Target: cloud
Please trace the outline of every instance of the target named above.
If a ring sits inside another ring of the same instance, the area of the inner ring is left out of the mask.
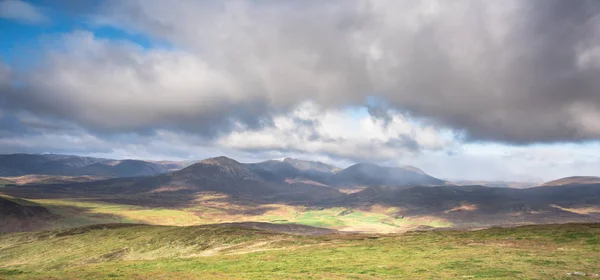
[[[274,125],[265,127],[261,130],[233,132],[216,140],[219,146],[233,149],[264,152],[297,153],[304,153],[310,155],[317,155],[322,154],[338,160],[363,161],[370,161],[381,162],[405,157],[426,151],[448,149],[453,145],[453,138],[442,135],[437,128],[426,126],[420,126],[410,123],[399,114],[389,114],[389,120],[385,123],[369,115],[353,118],[348,110],[342,111],[323,110],[311,103],[304,103],[289,114],[276,116],[274,120]]]
[[[285,106],[308,98],[329,107],[364,103],[366,98],[374,95],[389,102],[390,106],[465,132],[470,139],[521,143],[579,141],[600,138],[600,131],[593,123],[600,108],[599,85],[596,78],[600,64],[597,45],[600,32],[599,4],[593,1],[566,2],[562,1],[491,1],[464,0],[451,2],[433,1],[333,1],[326,3],[308,1],[301,3],[229,1],[209,2],[182,1],[175,5],[159,1],[117,1],[107,8],[112,23],[170,41],[200,56],[213,68],[231,74],[236,82],[251,85],[247,90],[259,92],[271,100],[271,106]]]
[[[168,47],[139,46],[130,41],[98,37],[91,28],[48,37],[40,49],[43,55],[36,65],[18,73],[0,67],[2,111],[11,110],[18,122],[6,121],[6,128],[12,123],[51,134],[52,126],[23,118],[24,113],[76,127],[79,131],[109,142],[120,135],[134,135],[121,139],[125,144],[133,138],[161,139],[171,134],[182,134],[182,145],[216,148],[199,154],[228,151],[247,157],[250,152],[265,155],[292,153],[318,155],[348,161],[408,159],[422,154],[454,152],[457,134],[470,144],[481,141],[514,144],[567,142],[580,143],[600,139],[600,47],[600,4],[593,1],[566,2],[557,0],[507,1],[458,0],[454,1],[371,1],[367,0],[313,1],[188,1],[133,0],[103,2],[98,10],[82,7],[86,14],[93,13],[91,25],[109,26],[165,43]],[[347,108],[366,108],[362,115],[353,115]],[[142,149],[143,143],[114,149]]]
[[[7,91],[4,95],[12,105],[40,114],[46,114],[73,121],[89,129],[107,132],[145,131],[168,127],[209,135],[222,131],[229,131],[234,121],[239,121],[245,128],[261,127],[268,100],[263,96],[255,96],[248,92],[227,73],[213,70],[207,63],[188,53],[175,50],[145,50],[131,43],[95,38],[91,32],[78,31],[60,38],[55,43],[59,46],[49,50],[45,63],[36,71],[23,76],[23,86],[12,91]]]
[[[0,18],[4,18],[18,21],[31,24],[37,24],[46,22],[48,19],[39,9],[33,5],[23,1],[17,0],[4,0],[0,2]]]

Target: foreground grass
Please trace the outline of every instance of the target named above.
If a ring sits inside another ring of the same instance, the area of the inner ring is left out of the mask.
[[[232,227],[211,226],[175,227],[140,225],[124,225],[98,226],[60,231],[0,235],[0,278],[7,279],[221,279],[371,279],[569,279],[568,273],[581,272],[591,277],[600,272],[600,224],[571,224],[562,225],[527,226],[516,228],[495,228],[478,231],[453,231],[413,232],[397,235],[340,234],[315,237],[298,236]]]

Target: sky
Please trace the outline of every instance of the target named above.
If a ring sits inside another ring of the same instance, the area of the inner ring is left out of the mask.
[[[270,1],[57,0],[51,1],[0,0],[0,153],[61,153],[115,158],[186,160],[225,155],[246,163],[284,157],[321,161],[345,167],[357,162],[370,162],[388,166],[414,165],[439,178],[455,180],[543,181],[574,175],[600,175],[600,1],[527,0],[487,1],[483,0],[423,1],[386,0]]]

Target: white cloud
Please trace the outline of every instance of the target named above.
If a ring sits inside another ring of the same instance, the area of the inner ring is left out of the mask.
[[[27,23],[37,24],[42,23],[47,21],[48,19],[39,9],[33,5],[23,1],[17,0],[4,0],[0,2],[0,17]]]
[[[57,37],[45,36],[51,43],[40,48],[44,58],[26,71],[14,73],[0,64],[0,90],[3,116],[20,115],[10,111],[25,111],[33,115],[21,120],[21,126],[36,126],[44,135],[30,138],[3,138],[0,144],[53,150],[78,144],[125,157],[200,157],[224,154],[243,160],[296,155],[345,163],[368,160],[397,164],[412,163],[443,177],[524,178],[527,171],[536,177],[580,171],[593,172],[596,158],[587,158],[585,151],[572,158],[566,152],[590,150],[585,146],[550,145],[518,148],[508,145],[471,142],[463,146],[453,135],[463,135],[465,140],[520,143],[597,140],[600,134],[600,107],[598,73],[600,21],[598,5],[581,6],[561,1],[487,1],[471,0],[441,1],[372,1],[366,0],[310,1],[192,1],[133,0],[103,2],[103,10],[94,15],[100,25],[110,25],[125,32],[169,43],[169,48],[142,47],[130,41],[99,38],[90,31],[74,31]],[[0,15],[30,22],[44,21],[40,10],[23,1],[0,1]],[[79,128],[71,137],[52,132],[46,119],[63,121]],[[389,110],[377,119],[364,112],[370,98],[380,99]]]
[[[394,114],[390,122],[386,124],[370,115],[364,115],[358,118],[352,116],[348,111],[340,110],[324,110],[311,103],[304,103],[296,108],[292,113],[274,117],[274,126],[268,126],[260,130],[250,131],[235,131],[216,140],[219,146],[235,149],[262,151],[266,152],[279,150],[283,151],[300,152],[312,155],[326,154],[333,158],[344,159],[351,159],[357,161],[374,161],[378,162],[407,157],[407,155],[418,154],[425,150],[439,150],[443,148],[450,148],[454,145],[451,139],[445,138],[433,127],[410,124],[404,117],[398,114]]]

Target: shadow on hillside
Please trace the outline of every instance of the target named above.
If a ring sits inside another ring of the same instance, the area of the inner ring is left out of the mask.
[[[545,187],[525,189],[493,188],[478,186],[455,186],[396,188],[381,188],[373,187],[351,194],[345,194],[333,188],[299,183],[293,184],[260,184],[240,182],[228,185],[221,182],[201,184],[188,187],[182,185],[167,191],[156,192],[157,187],[171,184],[169,176],[157,176],[145,178],[124,178],[81,183],[34,185],[1,188],[2,193],[22,198],[83,199],[87,201],[132,205],[153,208],[158,207],[179,209],[199,206],[198,194],[209,192],[220,195],[203,202],[216,205],[228,215],[260,215],[275,209],[268,204],[280,204],[292,206],[323,207],[367,208],[374,205],[381,205],[385,207],[396,207],[403,210],[389,214],[413,217],[430,217],[444,220],[457,225],[545,223],[562,222],[600,222],[600,214],[595,212],[585,213],[569,210],[585,207],[600,207],[600,184]],[[92,219],[119,219],[119,217],[100,217],[80,209],[70,209],[74,212],[80,211]]]

